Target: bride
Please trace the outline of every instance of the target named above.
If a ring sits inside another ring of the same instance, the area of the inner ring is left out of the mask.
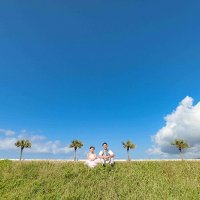
[[[88,167],[92,168],[96,166],[99,162],[99,161],[96,155],[95,151],[95,147],[93,146],[91,146],[87,155],[87,158],[86,165],[88,165]]]

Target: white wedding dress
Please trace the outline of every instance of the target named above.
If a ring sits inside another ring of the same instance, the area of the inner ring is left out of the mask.
[[[91,153],[89,153],[88,158],[87,162],[86,160],[86,165],[91,168],[93,168],[99,163],[99,159],[95,158],[97,159],[94,158],[96,157],[95,154]]]

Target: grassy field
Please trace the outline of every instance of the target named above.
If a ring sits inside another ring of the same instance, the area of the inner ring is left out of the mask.
[[[181,200],[200,199],[200,162],[190,161],[177,161],[143,162],[117,162],[113,168],[109,166],[105,167],[105,168],[100,165],[93,169],[89,169],[81,162],[76,163],[70,162],[54,163],[56,162],[24,162],[0,161],[0,200],[36,199],[53,200],[55,199],[82,200],[86,199],[91,200],[135,200],[133,199],[148,200],[155,199],[162,200],[179,199]]]

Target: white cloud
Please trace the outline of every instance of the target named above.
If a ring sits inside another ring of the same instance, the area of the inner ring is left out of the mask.
[[[15,132],[10,130],[0,129],[0,132],[4,133],[5,137],[1,138],[0,139],[0,149],[5,150],[13,150],[17,148],[15,145],[15,142],[20,139],[27,139],[31,141],[32,145],[33,146],[29,149],[27,149],[27,152],[32,153],[50,153],[54,154],[63,153],[67,153],[72,151],[72,149],[68,148],[69,147],[63,145],[59,140],[52,141],[42,135],[38,135],[32,134],[36,132],[30,132],[30,133],[25,130],[23,130],[19,133],[21,134],[16,134],[15,137],[13,136]]]
[[[7,136],[11,136],[15,135],[15,131],[7,129],[0,129],[0,133],[1,133]]]
[[[11,150],[16,148],[14,144],[15,144],[16,140],[16,138],[5,137],[7,138],[0,139],[0,149],[5,150]]]
[[[200,102],[199,102],[195,105],[193,105],[193,98],[186,96],[181,102],[175,111],[165,117],[166,125],[160,129],[152,138],[155,144],[153,147],[148,150],[150,154],[160,154],[166,156],[179,153],[178,152],[178,151],[175,147],[171,146],[171,142],[175,140],[176,139],[182,139],[189,143],[190,147],[185,153],[187,157],[199,157],[200,155]]]
[[[32,134],[31,139],[32,142],[39,141],[43,141],[47,139],[45,136],[39,135],[33,135]]]
[[[32,141],[32,149],[31,147],[30,152],[35,153],[51,153],[55,154],[62,153],[67,153],[72,151],[73,150],[65,146],[63,146],[59,140],[53,141],[51,141],[45,140],[43,137],[41,141],[41,138],[36,139],[35,136],[33,136],[35,139],[30,141]]]

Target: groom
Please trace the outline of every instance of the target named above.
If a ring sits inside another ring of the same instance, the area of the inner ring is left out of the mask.
[[[102,149],[99,153],[99,156],[98,156],[100,159],[103,166],[105,166],[107,162],[108,163],[112,166],[114,165],[114,153],[110,150],[108,148],[108,144],[105,142],[102,144],[103,150]]]

